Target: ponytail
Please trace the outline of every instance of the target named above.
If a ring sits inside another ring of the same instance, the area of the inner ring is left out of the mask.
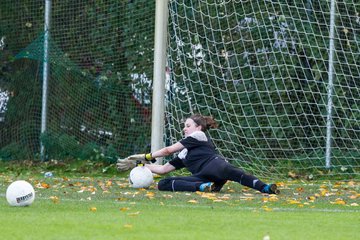
[[[189,117],[189,118],[193,120],[197,125],[202,127],[202,131],[204,132],[207,130],[212,128],[213,129],[217,128],[218,126],[217,122],[214,120],[212,116],[204,116],[200,114],[195,114]]]

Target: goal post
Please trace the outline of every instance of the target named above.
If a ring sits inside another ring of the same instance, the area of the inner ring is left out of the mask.
[[[164,127],[165,97],[165,78],[166,58],[167,38],[168,4],[168,0],[157,0],[156,3],[155,19],[154,50],[154,65],[153,80],[152,113],[151,136],[151,152],[161,149],[164,145]],[[158,163],[162,164],[162,159],[157,159]]]
[[[229,161],[261,176],[269,176],[289,174],[312,176],[326,174],[346,176],[359,174],[360,160],[360,132],[359,125],[360,87],[359,42],[360,22],[360,4],[353,1],[344,2],[328,1],[223,1],[219,0],[199,1],[169,0],[169,5],[168,52],[167,52],[170,74],[166,96],[166,132],[169,143],[173,143],[181,137],[182,119],[194,112],[213,116],[220,124],[220,128],[209,132],[219,150]]]

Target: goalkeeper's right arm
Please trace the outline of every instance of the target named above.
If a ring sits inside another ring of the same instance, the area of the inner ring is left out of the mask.
[[[175,167],[169,163],[167,163],[163,165],[153,164],[145,164],[146,167],[152,171],[150,172],[161,175],[166,174],[170,172],[175,170]]]
[[[166,165],[152,164],[145,164],[145,168],[146,167],[152,171],[153,173],[161,175],[168,173],[175,170],[176,168],[172,165],[169,163],[164,164]],[[129,170],[135,167],[136,167],[136,161],[130,160],[127,158],[123,159],[118,159],[116,166],[118,171],[120,172]]]

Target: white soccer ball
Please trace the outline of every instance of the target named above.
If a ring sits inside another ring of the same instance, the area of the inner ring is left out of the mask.
[[[31,184],[26,181],[22,180],[18,180],[10,184],[7,189],[6,194],[6,198],[8,202],[11,206],[28,206],[32,204],[35,198],[35,193],[34,189]]]
[[[136,188],[148,188],[153,182],[153,175],[151,171],[147,168],[144,166],[137,166],[131,170],[129,177],[129,182],[131,187]]]

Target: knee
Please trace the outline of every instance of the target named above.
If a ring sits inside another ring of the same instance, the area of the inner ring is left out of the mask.
[[[241,176],[245,174],[245,172],[240,168],[238,168],[232,165],[228,164],[224,169],[224,175],[227,176],[232,176],[236,175],[237,176]]]
[[[163,179],[159,181],[158,184],[158,190],[163,191],[171,191],[171,180],[169,179]]]

